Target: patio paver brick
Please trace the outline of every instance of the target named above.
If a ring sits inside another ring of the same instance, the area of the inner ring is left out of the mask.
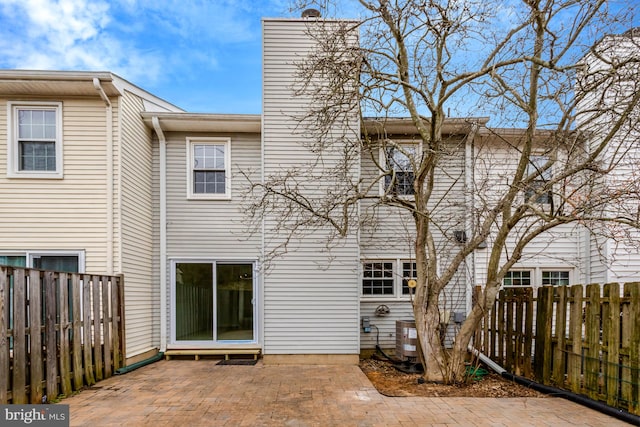
[[[61,402],[70,405],[71,426],[151,425],[178,425],[201,426],[209,425],[309,427],[318,426],[510,426],[622,426],[626,424],[616,419],[560,398],[456,398],[388,397],[379,394],[357,366],[265,366],[260,362],[254,366],[217,365],[217,361],[204,359],[198,361],[188,360],[160,361],[127,374],[102,381],[93,389],[84,391]]]

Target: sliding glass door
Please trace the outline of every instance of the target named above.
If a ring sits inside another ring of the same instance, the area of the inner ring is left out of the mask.
[[[253,263],[219,262],[175,262],[173,270],[173,340],[177,343],[189,343],[248,342],[255,341],[255,319]]]

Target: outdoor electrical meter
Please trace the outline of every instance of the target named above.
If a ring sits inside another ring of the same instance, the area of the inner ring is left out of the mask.
[[[363,316],[361,319],[361,323],[363,331],[363,332],[368,333],[372,332],[371,331],[370,318],[367,316]]]

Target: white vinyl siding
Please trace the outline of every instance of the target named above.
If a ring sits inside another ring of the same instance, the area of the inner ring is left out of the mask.
[[[274,260],[264,279],[264,354],[359,354],[359,326],[358,305],[360,290],[359,273],[359,254],[356,237],[351,235],[341,241],[340,246],[327,253],[324,242],[330,230],[320,229],[299,239],[294,239],[288,252]],[[309,99],[294,96],[291,89],[294,81],[295,66],[313,46],[312,39],[305,33],[309,20],[263,20],[263,127],[264,173],[267,177],[290,167],[305,168],[315,157],[301,144],[303,136],[295,131],[297,123],[294,118],[303,113],[308,106]],[[265,248],[267,252],[283,241],[285,236],[273,230],[276,218],[265,218]],[[331,188],[332,182],[305,182],[309,197],[313,197],[317,189]],[[359,131],[358,119],[354,117],[352,122],[344,125]],[[329,164],[334,160],[330,155],[322,159]]]

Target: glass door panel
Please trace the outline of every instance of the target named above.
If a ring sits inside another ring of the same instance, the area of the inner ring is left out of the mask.
[[[214,339],[213,334],[213,267],[211,263],[177,263],[175,281],[175,335],[176,341],[210,341]]]
[[[253,264],[225,264],[217,263],[216,268],[217,289],[216,298],[217,303],[216,330],[217,341],[252,341],[254,337],[253,282]]]

